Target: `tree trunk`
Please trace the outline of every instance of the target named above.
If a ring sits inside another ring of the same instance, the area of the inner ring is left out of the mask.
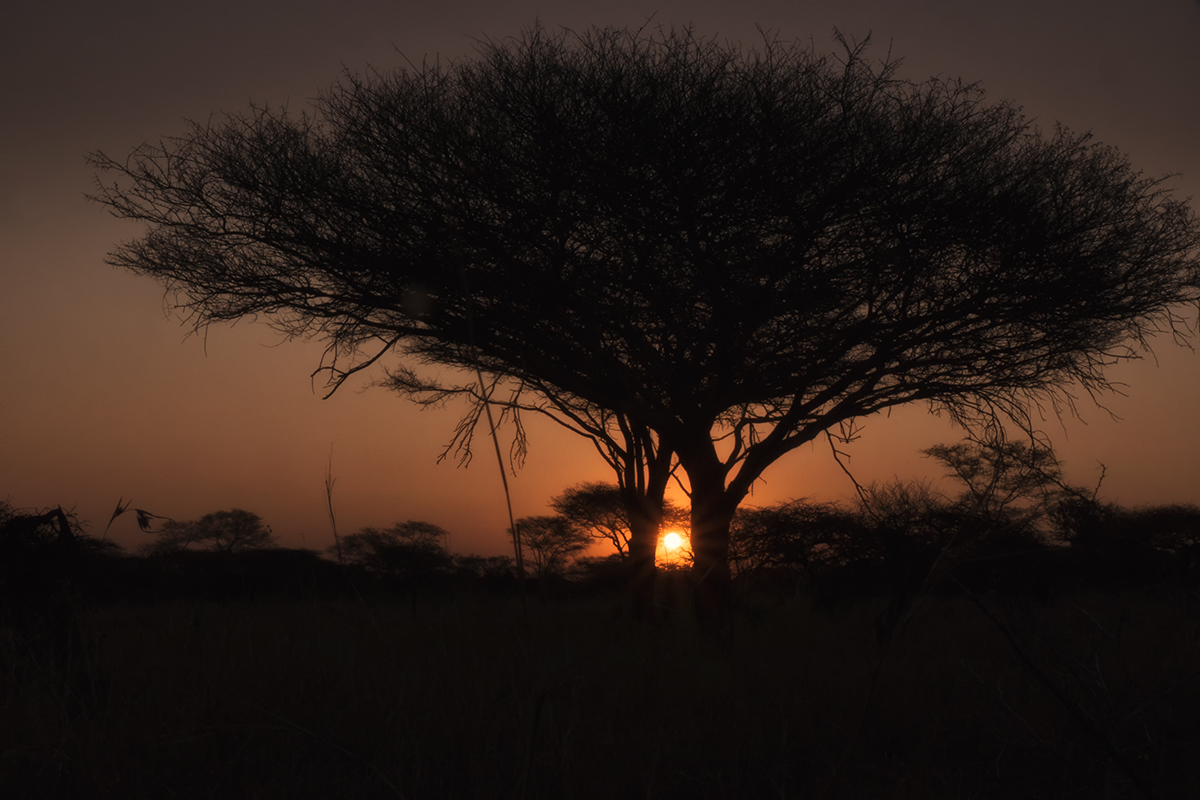
[[[711,464],[693,464],[691,469],[685,464],[691,486],[692,520],[691,545],[694,558],[692,572],[693,595],[697,622],[705,628],[720,625],[725,619],[731,606],[731,573],[728,560],[730,527],[738,503],[726,490],[724,483],[724,471],[714,459]]]
[[[634,619],[643,622],[652,621],[654,614],[654,590],[657,572],[656,555],[659,529],[661,521],[661,508],[656,511],[647,507],[650,503],[639,503],[637,508],[628,508],[631,534],[629,545],[629,573],[628,584],[631,597],[631,606]]]
[[[724,493],[711,498],[698,497],[693,484],[692,509],[692,549],[694,557],[692,575],[696,620],[703,627],[714,627],[724,622],[731,607],[731,572],[728,558],[730,529],[735,508],[730,508]]]

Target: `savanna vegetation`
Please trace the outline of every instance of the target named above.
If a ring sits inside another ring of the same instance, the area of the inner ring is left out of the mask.
[[[287,337],[321,340],[331,391],[362,370],[383,368],[386,386],[421,404],[462,397],[469,407],[448,450],[469,459],[476,424],[496,407],[515,427],[514,458],[523,453],[522,415],[543,415],[588,440],[612,469],[631,526],[627,544],[634,610],[651,614],[657,540],[673,475],[685,474],[691,493],[692,589],[700,612],[717,625],[732,603],[731,525],[754,483],[779,459],[819,438],[853,438],[856,420],[902,404],[924,403],[968,425],[1034,427],[1033,407],[1073,408],[1074,391],[1099,396],[1110,390],[1109,366],[1142,356],[1151,339],[1186,341],[1194,331],[1182,311],[1200,301],[1200,220],[1164,177],[1144,176],[1123,153],[1063,127],[1043,131],[1013,102],[988,98],[980,85],[947,78],[906,79],[900,60],[839,34],[833,54],[767,34],[755,48],[666,27],[552,32],[537,23],[517,38],[482,41],[472,56],[341,77],[300,114],[268,106],[216,117],[118,157],[95,152],[96,202],[141,230],[109,255],[109,263],[161,282],[174,309],[196,328],[248,318],[266,321]]]
[[[1200,304],[1200,220],[1185,200],[1086,133],[1040,130],[1012,101],[992,101],[976,83],[902,78],[900,61],[839,34],[833,55],[767,35],[756,50],[679,29],[550,31],[536,24],[515,39],[482,42],[473,57],[342,77],[299,115],[267,106],[215,118],[117,159],[97,151],[95,202],[142,227],[108,262],[161,282],[173,309],[196,328],[255,317],[288,337],[322,340],[330,392],[363,370],[383,369],[385,385],[419,404],[465,399],[467,411],[445,453],[467,459],[483,419],[503,462],[492,408],[515,429],[510,462],[524,455],[522,415],[541,414],[592,442],[616,484],[575,486],[551,502],[552,514],[510,520],[514,559],[451,553],[439,528],[417,520],[340,535],[327,553],[281,549],[254,514],[231,511],[168,527],[145,553],[126,557],[75,530],[62,511],[6,522],[13,576],[5,631],[0,777],[18,792],[42,797],[927,798],[1195,797],[1200,790],[1200,594],[1200,508],[1124,509],[1065,481],[1057,460],[1036,438],[1034,411],[1111,391],[1110,366],[1141,356],[1160,333],[1185,342],[1195,333],[1183,310]],[[947,495],[921,484],[859,485],[855,502],[742,507],[752,487],[779,458],[821,437],[834,449],[856,437],[859,419],[910,402],[948,413],[977,439],[928,450],[959,488]],[[678,522],[665,493],[675,479],[688,487],[687,542],[659,563],[660,536]],[[996,438],[1005,429],[1029,434],[1028,444]],[[612,546],[610,557],[584,556],[599,541]]]
[[[1131,509],[1104,502],[1097,491],[1068,485],[1048,449],[1011,442],[931,447],[958,488],[947,494],[921,484],[866,485],[853,505],[806,502],[740,510],[732,529],[734,609],[720,630],[694,625],[685,569],[660,569],[652,623],[630,616],[620,539],[628,521],[605,515],[605,486],[574,486],[552,501],[553,515],[533,518],[544,555],[526,559],[525,599],[511,557],[452,554],[444,529],[415,520],[344,535],[326,553],[275,547],[262,520],[246,511],[209,514],[196,523],[161,524],[156,544],[128,555],[59,509],[40,514],[0,508],[3,608],[0,660],[0,792],[6,797],[185,797],[840,798],[1193,797],[1200,785],[1200,508],[1186,505]],[[586,535],[611,543],[611,557],[584,556],[576,546]]]

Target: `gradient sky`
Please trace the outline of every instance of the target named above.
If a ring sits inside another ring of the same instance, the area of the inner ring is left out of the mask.
[[[99,534],[120,496],[153,513],[183,519],[237,506],[260,514],[286,545],[322,548],[332,542],[322,484],[331,453],[340,532],[415,518],[444,526],[458,552],[504,553],[507,519],[494,457],[483,449],[468,469],[436,461],[462,409],[420,411],[384,390],[348,385],[329,401],[309,380],[322,348],[316,343],[284,343],[263,324],[248,321],[195,337],[165,310],[160,286],[103,264],[106,252],[141,229],[83,200],[94,179],[83,155],[97,149],[122,157],[139,143],[183,132],[183,121],[263,103],[301,108],[344,69],[391,68],[427,57],[455,58],[471,52],[473,38],[506,38],[537,19],[549,27],[638,26],[649,16],[666,25],[693,23],[698,33],[754,44],[757,24],[831,52],[833,27],[906,59],[903,74],[918,80],[937,74],[981,82],[992,98],[1013,98],[1046,129],[1059,122],[1123,149],[1149,175],[1175,174],[1179,196],[1200,197],[1200,5],[1194,0],[1084,0],[893,2],[570,2],[341,0],[93,2],[9,0],[0,13],[0,410],[0,497],[20,507],[70,507]],[[1105,402],[1118,421],[1083,397],[1078,418],[1044,424],[1075,482],[1092,485],[1106,464],[1103,497],[1129,505],[1200,501],[1200,356],[1162,340],[1153,359],[1121,367],[1110,374],[1128,387]],[[961,434],[920,407],[869,420],[849,463],[860,481],[939,477],[918,449],[959,439]],[[535,421],[527,465],[511,483],[517,516],[546,513],[546,500],[578,481],[611,479],[590,445]],[[767,472],[750,504],[797,498],[848,499],[853,487],[821,445],[796,452]],[[129,514],[115,523],[110,537],[128,547],[146,540]]]

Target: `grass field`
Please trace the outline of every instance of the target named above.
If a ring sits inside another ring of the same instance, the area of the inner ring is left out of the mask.
[[[874,626],[885,601],[866,599],[831,612],[813,609],[806,599],[747,601],[721,633],[699,633],[684,625],[640,626],[615,613],[616,601],[531,602],[525,618],[519,601],[464,597],[419,604],[378,600],[108,606],[78,615],[79,634],[57,649],[11,632],[0,644],[0,798],[1040,798],[1199,797],[1200,780],[1200,603],[1184,589],[1064,597],[1047,609],[1027,601],[984,598],[994,622],[967,598],[924,597],[889,647],[879,645]]]

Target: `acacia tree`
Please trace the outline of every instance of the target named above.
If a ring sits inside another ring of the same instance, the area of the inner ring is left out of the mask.
[[[1177,308],[1197,300],[1197,219],[1160,179],[1144,177],[1118,152],[1063,128],[1043,134],[1009,102],[988,102],[979,86],[938,78],[915,84],[899,76],[897,60],[877,61],[845,38],[838,56],[766,37],[756,50],[727,45],[680,30],[606,30],[554,34],[536,26],[515,40],[482,43],[475,57],[341,79],[300,116],[267,107],[203,124],[118,161],[96,152],[99,203],[150,228],[111,254],[109,263],[157,278],[197,326],[261,314],[288,336],[323,338],[332,385],[384,358],[392,388],[423,403],[462,395],[474,402],[451,444],[466,453],[484,400],[547,415],[592,441],[614,470],[631,516],[630,557],[646,599],[665,487],[681,466],[690,492],[697,595],[704,609],[719,612],[729,597],[729,521],[754,482],[780,457],[859,418],[902,404],[923,401],[961,421],[1006,417],[1027,423],[1030,402],[1071,402],[1071,391],[1103,392],[1112,363],[1138,356],[1148,337],[1165,328],[1180,333]]]
[[[249,550],[270,548],[276,546],[274,535],[269,526],[265,525],[260,516],[251,512],[236,508],[230,510],[209,513],[196,520],[182,522],[171,520],[166,521],[154,542],[143,546],[140,550],[146,555],[183,551],[196,544],[197,549],[229,554]]]
[[[736,514],[731,527],[730,562],[738,576],[748,577],[774,569],[795,570],[812,578],[825,567],[847,559],[852,548],[847,546],[848,541],[861,545],[866,538],[866,527],[860,514],[833,504],[815,503],[805,500],[796,500],[767,507],[743,508]]]
[[[384,529],[366,526],[356,533],[342,537],[340,542],[328,548],[327,553],[340,557],[345,563],[359,565],[375,573],[396,575],[403,579],[409,580],[447,569],[453,560],[447,548],[449,533],[441,527],[431,523],[410,520]]]
[[[591,542],[592,536],[563,515],[522,517],[515,523],[522,546],[530,554],[534,576],[540,580],[562,574],[570,559],[585,550]]]
[[[1066,486],[1063,480],[1062,467],[1052,449],[1045,443],[996,440],[961,442],[951,445],[937,445],[921,451],[947,468],[947,476],[962,484],[964,492],[957,502],[958,508],[993,524],[1005,524],[1016,528],[1032,526],[1043,518],[1054,502],[1064,497],[1081,496],[1082,490]]]
[[[620,487],[614,484],[599,482],[587,482],[573,486],[551,500],[550,505],[561,516],[593,538],[611,543],[621,559],[628,559],[630,550],[630,543],[633,536],[629,513]],[[672,502],[667,500],[662,503],[660,518],[662,527],[686,529],[688,523],[687,514]]]

